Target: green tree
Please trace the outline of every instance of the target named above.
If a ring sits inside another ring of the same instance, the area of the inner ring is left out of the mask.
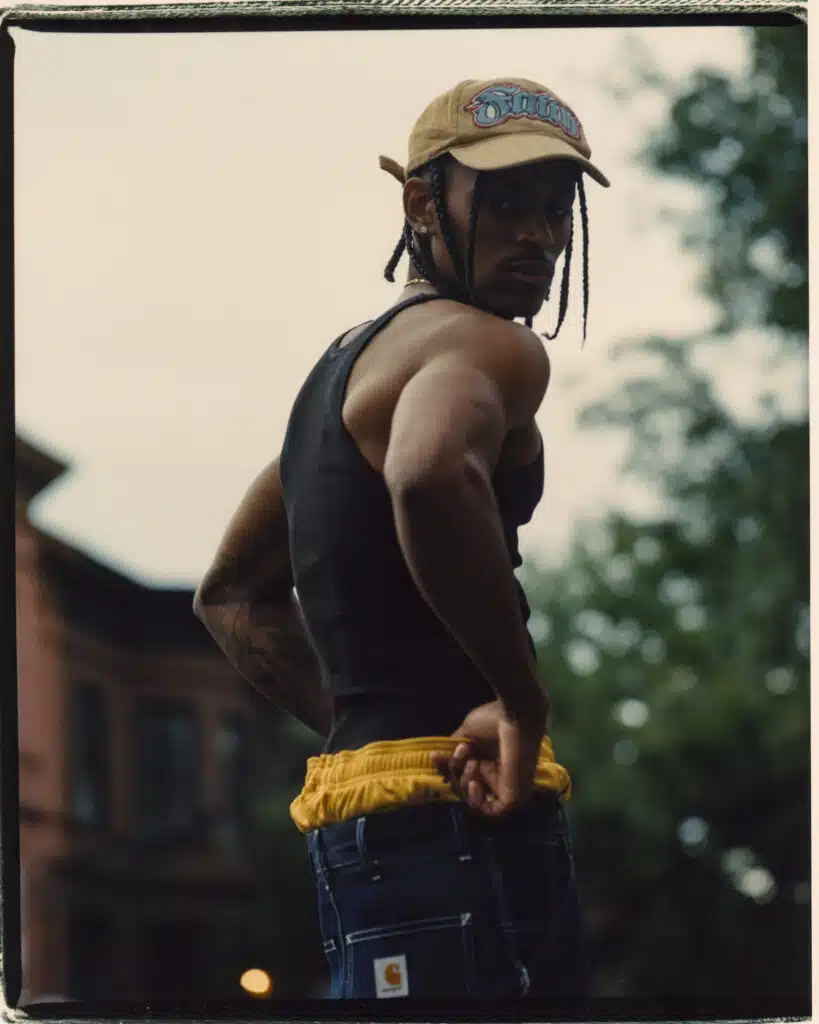
[[[558,754],[572,771],[575,793],[570,809],[593,946],[598,994],[664,998],[743,997],[758,1009],[760,997],[773,996],[780,1013],[808,1007],[810,991],[808,412],[792,417],[763,392],[756,417],[741,419],[720,399],[698,358],[709,346],[734,347],[741,367],[744,333],[751,327],[776,357],[804,364],[807,338],[807,278],[806,31],[797,27],[747,29],[752,69],[741,81],[701,71],[669,102],[668,117],[643,154],[650,167],[701,186],[702,211],[682,224],[682,242],[704,254],[703,291],[714,300],[719,318],[706,336],[633,340],[621,346],[624,358],[639,351],[642,370],[627,377],[617,394],[584,411],[585,426],[632,432],[628,470],[661,487],[663,511],[644,522],[613,514],[595,533],[579,537],[566,567],[530,572],[529,588],[540,623],[540,663],[552,689]],[[651,87],[670,90],[671,85],[653,73]]]

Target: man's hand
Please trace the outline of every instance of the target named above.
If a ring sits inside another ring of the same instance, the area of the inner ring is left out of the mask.
[[[433,754],[433,764],[471,808],[490,817],[499,817],[525,802],[531,794],[541,742],[546,731],[547,702],[532,708],[525,714],[511,715],[499,700],[474,708],[452,736],[462,740],[451,757],[444,754]]]

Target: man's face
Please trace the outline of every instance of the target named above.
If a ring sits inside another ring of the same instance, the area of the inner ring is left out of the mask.
[[[516,168],[481,173],[480,201],[473,261],[473,285],[477,300],[481,306],[507,318],[533,316],[541,307],[554,274],[555,262],[568,244],[571,212],[579,169],[568,161],[542,161]],[[446,166],[445,196],[460,256],[465,257],[473,192],[477,173],[451,159]],[[431,244],[434,261],[448,280],[455,280],[454,269],[436,218],[431,230]],[[463,281],[463,269],[457,277]]]

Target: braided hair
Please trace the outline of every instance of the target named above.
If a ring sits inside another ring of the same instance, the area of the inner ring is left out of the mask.
[[[585,343],[587,332],[589,300],[589,242],[588,209],[583,177],[581,173],[577,180],[582,236],[583,284],[583,342]],[[574,236],[574,221],[572,216],[569,237],[564,254],[564,262],[559,301],[557,323],[552,333],[544,332],[543,337],[549,340],[554,340],[562,327],[568,307],[569,289]],[[528,327],[532,326],[530,316],[526,322]]]
[[[485,179],[479,172],[474,182],[467,236],[467,248],[464,269],[465,287],[471,303],[476,304],[474,284],[474,254],[477,229],[477,222],[482,196],[482,186]]]
[[[451,156],[445,153],[415,171],[415,176],[428,178],[431,184],[433,200],[443,239],[454,268],[459,287],[455,290],[443,280],[433,261],[429,242],[417,238],[407,218],[405,218],[401,236],[384,271],[385,279],[393,283],[395,270],[404,251],[408,253],[412,266],[443,294],[465,299],[472,305],[477,305],[474,284],[474,255],[478,218],[482,197],[483,175],[477,173],[473,189],[465,255],[461,258],[451,219],[444,197],[445,167]],[[581,173],[578,177],[578,193],[582,233],[583,285],[583,342],[586,338],[589,301],[589,244],[588,211],[583,177]],[[574,228],[573,216],[568,241],[565,251],[558,309],[557,323],[552,333],[543,332],[548,341],[556,338],[564,322],[568,307]],[[531,329],[533,319],[530,315],[524,322]]]
[[[583,342],[585,342],[587,332],[589,301],[589,233],[588,212],[584,181],[581,174],[578,184],[578,194],[583,236],[582,258],[583,262]]]
[[[460,284],[461,276],[458,271],[461,263],[453,225],[445,200],[445,165],[453,158],[446,152],[413,172],[415,176],[430,180],[433,199],[440,229],[457,277]],[[394,282],[394,273],[402,254],[406,250],[413,266],[443,293],[451,293],[452,289],[441,277],[434,263],[428,241],[418,239],[407,218],[405,220],[401,236],[385,269],[384,276],[389,282]]]
[[[564,321],[568,306],[568,302],[574,231],[574,219],[572,214],[569,224],[569,235],[566,247],[564,251],[564,261],[558,308],[558,319],[553,333],[544,332],[544,337],[551,340],[556,338]]]

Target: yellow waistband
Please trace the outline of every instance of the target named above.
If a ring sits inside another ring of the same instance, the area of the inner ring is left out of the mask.
[[[290,806],[291,818],[302,833],[316,828],[385,809],[441,800],[457,803],[459,799],[433,766],[431,756],[434,752],[453,753],[458,743],[454,738],[421,737],[402,740],[374,742],[359,749],[321,755],[308,759],[306,777],[302,791]],[[553,791],[566,798],[571,796],[571,781],[565,768],[555,762],[551,740],[544,737],[535,777],[535,788]]]

